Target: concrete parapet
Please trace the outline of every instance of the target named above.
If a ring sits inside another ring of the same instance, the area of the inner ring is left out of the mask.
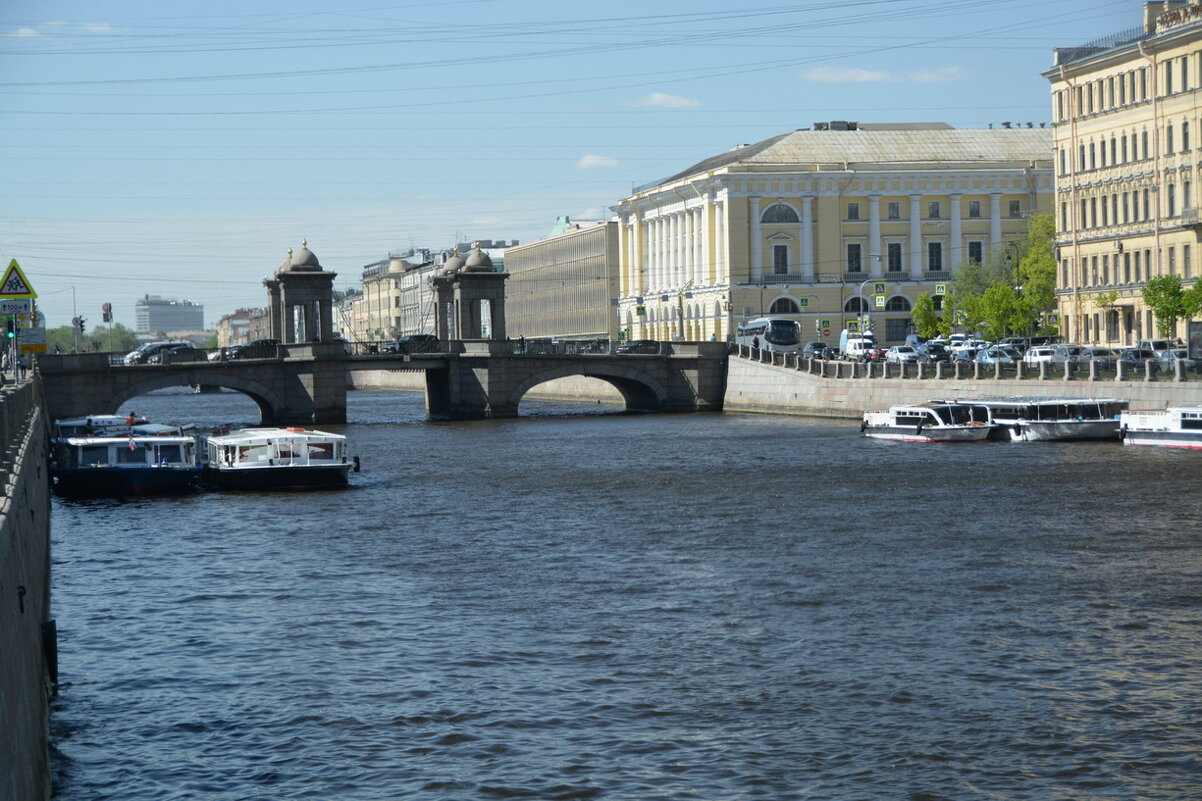
[[[0,478],[5,492],[0,500],[0,722],[0,801],[21,801],[50,798],[49,733],[49,696],[55,675],[53,622],[50,617],[50,547],[49,542],[50,486],[47,471],[47,426],[41,400],[41,380],[35,380],[0,394],[0,434],[4,439]]]

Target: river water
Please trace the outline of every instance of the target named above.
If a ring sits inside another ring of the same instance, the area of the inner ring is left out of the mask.
[[[896,799],[1181,799],[1202,797],[1202,477],[1200,455],[1102,444],[915,445],[862,439],[855,422],[752,415],[615,415],[526,403],[522,420],[444,424],[425,423],[419,394],[355,392],[344,431],[364,466],[347,491],[312,494],[214,494],[126,501],[54,501],[54,612],[59,624],[61,688],[52,712],[57,797],[60,801],[204,799]],[[258,413],[242,395],[149,395],[128,405],[156,420],[254,424]]]

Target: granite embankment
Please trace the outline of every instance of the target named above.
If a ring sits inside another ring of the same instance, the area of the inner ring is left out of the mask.
[[[0,391],[0,477],[5,491],[0,503],[0,801],[26,801],[50,798],[49,733],[49,697],[55,677],[54,625],[50,615],[50,486],[47,471],[48,433],[37,379]]]
[[[859,418],[865,409],[885,408],[893,404],[954,397],[973,398],[1013,396],[1122,398],[1130,401],[1132,409],[1152,409],[1202,403],[1202,381],[1174,381],[1173,376],[1161,374],[1148,381],[1142,372],[1121,380],[1091,380],[1083,370],[1067,381],[1059,372],[1051,371],[1046,379],[1029,372],[1025,378],[993,378],[988,369],[975,378],[970,367],[957,379],[949,368],[947,377],[933,378],[929,366],[921,380],[914,365],[909,366],[905,377],[900,377],[898,365],[890,365],[887,376],[882,376],[882,365],[874,365],[873,377],[864,377],[868,366],[834,362],[809,364],[804,360],[772,363],[731,355],[723,410],[730,412],[749,412],[847,418]],[[526,396],[532,399],[622,406],[621,395],[603,380],[582,377],[561,379],[538,386]],[[354,388],[424,391],[426,385],[421,371],[376,371],[357,371],[352,378]]]

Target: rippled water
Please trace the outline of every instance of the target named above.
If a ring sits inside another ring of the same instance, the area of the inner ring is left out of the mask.
[[[345,431],[365,468],[349,491],[317,494],[214,494],[132,501],[54,502],[55,614],[59,622],[62,686],[53,711],[58,799],[839,799],[1182,799],[1202,796],[1202,629],[1201,456],[1103,444],[914,445],[862,439],[854,422],[734,415],[540,417],[488,423],[425,424],[419,395],[358,392]],[[255,422],[248,401],[225,395],[140,398],[133,406],[155,418]]]

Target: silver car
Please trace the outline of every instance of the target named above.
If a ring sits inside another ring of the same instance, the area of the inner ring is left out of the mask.
[[[1175,363],[1180,363],[1183,370],[1190,371],[1196,370],[1197,362],[1193,359],[1188,357],[1188,351],[1184,348],[1174,348],[1161,352],[1158,357],[1158,365],[1160,369],[1166,372],[1175,372]]]

